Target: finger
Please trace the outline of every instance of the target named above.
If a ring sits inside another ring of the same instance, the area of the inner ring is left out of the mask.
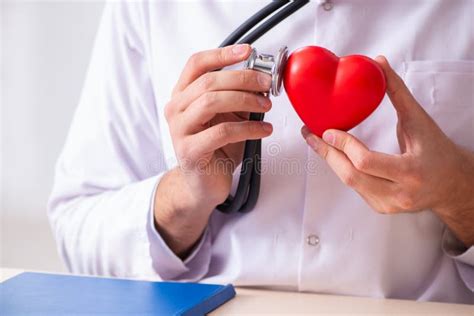
[[[408,88],[400,77],[391,67],[387,59],[383,56],[379,56],[374,59],[379,64],[383,71],[386,79],[387,85],[387,93],[393,105],[398,112],[403,114],[415,109],[421,109],[418,103],[411,93]]]
[[[392,182],[362,172],[356,169],[346,155],[337,149],[327,144],[321,139],[315,135],[307,132],[310,131],[304,128],[302,130],[303,136],[310,147],[324,159],[344,184],[355,189],[360,194],[364,196],[369,196],[373,195],[378,196],[382,196],[389,193],[392,189]]]
[[[273,129],[271,124],[267,122],[257,121],[246,121],[242,122],[226,122],[215,125],[203,131],[189,137],[190,141],[189,143],[192,148],[194,158],[195,157],[200,157],[216,150],[228,144],[241,142],[246,140],[259,139],[269,136],[272,133]]]
[[[235,64],[244,60],[250,55],[251,49],[250,45],[246,44],[227,46],[223,48],[212,49],[196,53],[189,58],[176,85],[175,90],[182,91],[187,86],[205,73],[231,65]]]
[[[362,173],[356,170],[348,158],[341,152],[325,143],[322,139],[311,133],[305,125],[301,131],[304,138],[308,145],[319,155],[326,161],[343,183],[353,188],[357,187],[362,178]]]
[[[212,91],[203,94],[183,112],[183,121],[189,122],[187,132],[191,133],[205,125],[218,113],[241,112],[248,112],[263,113],[268,112],[271,108],[271,102],[269,98],[262,95],[248,92],[236,91]]]
[[[357,170],[375,176],[398,182],[403,175],[403,173],[401,169],[404,164],[403,158],[399,156],[390,155],[369,150],[363,143],[351,134],[338,130],[326,130],[323,135],[323,139],[325,142],[343,152],[349,159]]]
[[[255,92],[266,92],[270,89],[271,83],[271,76],[264,73],[252,70],[240,70],[213,72],[205,74],[191,84],[175,98],[177,100],[175,110],[182,111],[186,109],[190,104],[198,99],[204,93],[212,91],[227,91],[231,90]]]

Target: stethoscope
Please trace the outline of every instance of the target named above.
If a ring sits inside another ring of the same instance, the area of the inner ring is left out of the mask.
[[[260,192],[261,144],[261,140],[247,140],[245,143],[242,163],[238,186],[234,196],[229,195],[225,202],[217,206],[218,210],[224,213],[233,213],[237,212],[244,213],[250,211],[255,206]],[[244,43],[251,44],[262,36],[286,18],[290,16],[310,1],[308,0],[274,0],[253,15],[243,23],[225,39],[219,47],[222,47],[239,43]],[[276,56],[265,54],[259,54],[255,48],[245,63],[245,68],[260,71],[268,74],[272,76],[272,84],[269,93],[274,96],[278,96],[281,90],[283,71],[288,55],[288,48],[285,46],[280,48]],[[264,114],[260,113],[250,113],[249,120],[260,121],[264,119]],[[252,31],[255,26],[257,27]]]

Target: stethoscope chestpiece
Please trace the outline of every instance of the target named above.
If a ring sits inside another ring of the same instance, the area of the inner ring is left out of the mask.
[[[286,46],[282,46],[279,50],[276,56],[271,55],[267,54],[259,54],[255,48],[253,48],[251,54],[248,58],[245,63],[245,68],[248,69],[259,71],[269,74],[272,78],[272,82],[271,87],[269,92],[274,96],[280,95],[283,78],[284,69],[288,58],[288,49]]]

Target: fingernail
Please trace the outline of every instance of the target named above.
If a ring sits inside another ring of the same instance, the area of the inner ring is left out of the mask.
[[[272,80],[271,76],[263,73],[259,73],[257,79],[259,83],[262,87],[266,89],[270,89],[271,85],[271,80]]]
[[[259,104],[262,108],[266,109],[270,107],[271,103],[269,99],[269,98],[261,96],[257,96],[257,100]]]
[[[323,136],[323,140],[327,143],[333,145],[334,143],[334,135],[330,132],[324,132]]]
[[[266,122],[262,122],[262,127],[264,131],[268,132],[272,132],[273,129],[272,124]]]
[[[306,140],[307,144],[312,148],[315,150],[317,150],[319,143],[318,145],[318,141],[315,136],[311,135],[306,138]]]
[[[304,139],[305,138],[306,140],[307,135],[310,133],[308,128],[304,125],[301,129],[300,131]]]
[[[247,52],[248,46],[247,44],[240,44],[232,47],[232,53],[237,56],[239,56],[245,54]]]

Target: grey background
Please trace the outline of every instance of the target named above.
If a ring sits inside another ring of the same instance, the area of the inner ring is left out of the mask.
[[[54,271],[64,271],[65,269],[57,254],[55,245],[46,215],[46,202],[52,186],[54,165],[65,138],[73,113],[78,101],[103,5],[103,1],[1,1],[1,31],[0,35],[1,53],[1,79],[0,83],[1,107],[0,152],[1,193],[0,214],[0,266],[6,267]]]

